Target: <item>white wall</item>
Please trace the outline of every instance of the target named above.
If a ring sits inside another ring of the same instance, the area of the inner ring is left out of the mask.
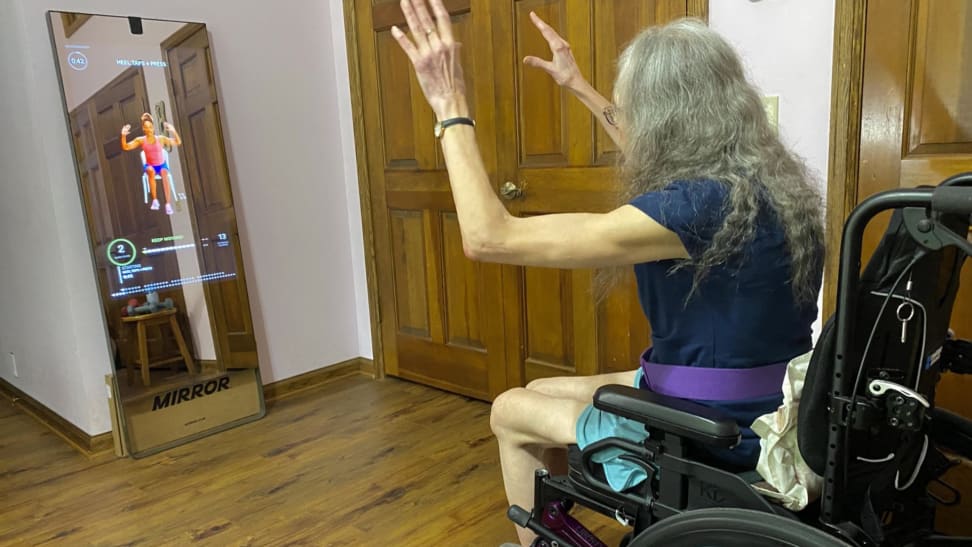
[[[0,376],[87,432],[94,435],[110,429],[102,383],[110,366],[68,137],[44,12],[49,9],[205,22],[209,28],[218,81],[224,129],[264,383],[276,381],[357,356],[371,357],[371,346],[344,41],[340,2],[311,0],[253,3],[182,0],[138,4],[123,0],[65,0],[61,2],[0,0],[0,125],[3,129],[0,169]],[[16,352],[20,376],[14,376],[6,358],[8,352]]]
[[[107,344],[83,228],[77,188],[71,166],[65,124],[55,84],[50,91],[52,102],[43,103],[34,80],[34,65],[24,52],[30,39],[20,5],[6,1],[0,2],[0,87],[0,127],[4,128],[0,153],[0,349],[2,377],[91,434],[107,430],[107,407],[104,401],[103,374],[109,371]],[[19,378],[14,378],[6,355],[16,353]],[[50,182],[61,173],[62,186],[56,189]],[[49,58],[48,69],[53,69],[53,57]]]
[[[765,95],[779,95],[779,130],[784,141],[799,155],[805,159],[818,178],[822,194],[826,195],[826,178],[828,167],[834,12],[834,0],[709,0],[709,25],[729,40],[741,55],[753,80]],[[814,333],[820,333],[819,319],[814,327]]]

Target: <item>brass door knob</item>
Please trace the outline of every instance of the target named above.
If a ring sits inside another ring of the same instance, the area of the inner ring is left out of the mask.
[[[523,191],[514,182],[508,181],[502,185],[500,189],[500,193],[503,198],[507,200],[514,200],[519,198],[523,196]]]

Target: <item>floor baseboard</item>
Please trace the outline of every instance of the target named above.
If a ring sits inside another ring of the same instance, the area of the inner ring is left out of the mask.
[[[113,450],[112,432],[91,436],[27,394],[0,377],[0,396],[6,398],[15,406],[34,418],[84,455],[89,457]],[[370,359],[358,357],[296,376],[264,385],[264,398],[268,403],[347,377],[359,374],[374,376],[374,362]]]
[[[296,376],[264,385],[264,397],[267,402],[275,401],[342,378],[359,374],[373,375],[374,365],[372,360],[361,357],[351,359],[318,369]]]
[[[113,447],[112,432],[108,432],[92,436],[82,430],[32,397],[12,385],[5,380],[0,379],[0,394],[9,400],[11,404],[34,418],[86,456],[92,456],[111,451]]]

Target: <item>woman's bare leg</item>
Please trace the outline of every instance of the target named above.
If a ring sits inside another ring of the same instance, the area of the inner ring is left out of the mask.
[[[530,509],[533,505],[534,475],[536,469],[544,467],[543,453],[551,449],[559,449],[576,442],[576,422],[587,403],[576,399],[552,397],[539,392],[515,387],[501,394],[494,400],[491,415],[491,427],[498,441],[504,484],[509,503]],[[534,532],[517,527],[517,532],[521,545],[529,545],[535,537]]]
[[[601,386],[612,384],[619,384],[629,386],[633,385],[636,370],[623,372],[602,374],[590,376],[570,377],[553,377],[534,380],[527,384],[526,389],[559,398],[573,399],[592,403],[594,392]]]
[[[582,377],[555,377],[536,379],[527,384],[526,389],[554,397],[579,400],[589,404],[593,399],[594,392],[603,385],[615,384],[632,385],[634,380],[635,371],[620,372]],[[545,448],[541,453],[543,467],[547,469],[554,475],[565,475],[568,470],[568,458],[566,448],[560,447]]]
[[[636,371],[582,377],[558,377],[533,380],[525,388],[516,388],[503,393],[494,401],[491,417],[491,426],[498,439],[504,483],[509,503],[528,509],[533,507],[534,472],[539,468],[546,468],[557,476],[567,473],[567,456],[566,445],[576,443],[576,422],[582,410],[592,402],[594,392],[603,385],[614,384],[632,385]],[[529,545],[535,537],[533,532],[517,527],[517,532],[522,545]]]

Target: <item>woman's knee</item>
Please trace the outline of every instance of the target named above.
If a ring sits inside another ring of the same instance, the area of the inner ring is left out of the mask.
[[[523,405],[522,400],[525,389],[517,387],[503,392],[495,398],[492,404],[490,416],[490,425],[494,434],[498,435],[505,430],[510,428]]]
[[[573,399],[553,397],[523,388],[513,388],[501,394],[495,399],[491,410],[490,423],[493,432],[501,442],[528,445],[548,446],[569,444],[576,441],[576,420],[587,404]]]
[[[603,381],[601,376],[562,376],[558,377],[541,378],[531,381],[527,386],[528,390],[559,398],[578,400],[588,402],[592,399],[594,391]]]
[[[531,381],[525,386],[527,390],[548,394],[552,394],[555,390],[557,378],[539,378]]]

